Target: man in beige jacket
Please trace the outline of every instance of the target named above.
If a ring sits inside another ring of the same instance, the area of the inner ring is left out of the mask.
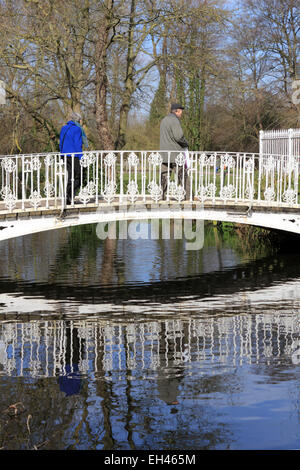
[[[164,200],[167,192],[168,179],[176,168],[176,158],[179,153],[184,153],[188,148],[188,143],[185,138],[180,121],[184,107],[177,103],[171,103],[171,112],[162,119],[160,126],[160,153],[163,159],[161,178],[161,182],[163,191],[163,198]],[[179,167],[179,184],[182,184],[184,178],[184,188],[186,192],[186,199],[190,199],[190,180],[186,167],[184,166]]]

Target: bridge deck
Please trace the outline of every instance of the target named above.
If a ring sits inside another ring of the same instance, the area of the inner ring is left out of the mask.
[[[124,206],[132,208],[137,208],[145,205],[147,209],[157,207],[160,209],[175,207],[192,207],[193,210],[209,209],[224,210],[240,213],[246,212],[251,208],[252,211],[258,210],[268,212],[278,213],[282,212],[287,213],[300,214],[300,204],[291,205],[286,203],[272,203],[264,201],[253,201],[250,205],[248,202],[217,199],[213,201],[208,200],[201,202],[195,199],[192,201],[183,201],[179,202],[175,200],[166,201],[162,199],[156,203],[149,197],[145,199],[140,197],[133,203],[127,200],[124,196],[121,203],[119,199],[109,203],[101,199],[97,204],[93,201],[83,204],[76,197],[74,205],[65,206],[65,215],[83,212],[95,212],[98,210],[109,210],[109,208],[115,209]],[[17,202],[16,207],[12,210],[6,209],[4,203],[0,201],[0,220],[15,219],[26,217],[57,216],[61,215],[61,206],[53,199],[47,201],[42,200],[39,207],[35,209],[31,206],[30,201],[25,202],[23,209],[22,202]]]

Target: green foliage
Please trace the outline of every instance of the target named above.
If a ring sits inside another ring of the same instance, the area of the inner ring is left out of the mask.
[[[156,124],[151,124],[150,122],[146,122],[142,124],[134,124],[129,126],[127,130],[127,141],[124,150],[154,150],[159,149],[159,122]]]
[[[244,257],[254,259],[261,256],[265,256],[274,252],[279,248],[280,239],[276,232],[264,228],[248,225],[236,224],[228,222],[218,222],[216,228],[217,231],[221,233],[221,237],[225,244],[233,248]]]

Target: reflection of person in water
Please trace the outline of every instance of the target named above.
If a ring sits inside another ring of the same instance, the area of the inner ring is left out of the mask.
[[[178,343],[178,337],[174,342],[174,339],[167,336],[164,323],[162,326],[162,335],[165,339],[160,341],[160,345],[159,349],[161,369],[158,372],[157,389],[159,398],[164,401],[168,405],[179,405],[178,396],[180,383],[182,382],[184,371],[182,364],[174,365],[174,359],[176,352],[181,350],[180,346]],[[177,408],[172,408],[171,412],[177,412]],[[170,369],[170,373],[168,376],[166,369]],[[164,363],[167,358],[167,362],[164,368]]]
[[[80,340],[78,337],[78,333],[77,328],[72,328],[72,337],[70,327],[66,327],[66,339],[65,362],[64,370],[66,375],[59,376],[59,382],[60,390],[66,393],[66,396],[69,396],[80,393],[82,385],[82,380],[79,371],[80,345],[81,346]]]
[[[182,379],[175,377],[167,377],[165,372],[163,369],[164,378],[158,378],[157,382],[158,394],[160,399],[164,401],[168,405],[178,405],[179,403],[177,399],[179,392],[179,386]]]

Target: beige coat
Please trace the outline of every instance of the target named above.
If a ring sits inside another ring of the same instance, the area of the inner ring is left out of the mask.
[[[180,121],[180,120],[174,113],[170,113],[161,121],[160,128],[160,150],[165,150],[172,151],[170,155],[170,162],[174,163],[176,157],[181,150],[181,153],[184,149],[188,148],[188,144],[184,136]],[[168,152],[159,152],[163,158],[163,162],[166,163],[168,162]]]

